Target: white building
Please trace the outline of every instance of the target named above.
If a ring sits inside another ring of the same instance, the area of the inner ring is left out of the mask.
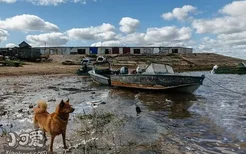
[[[78,54],[87,55],[92,54],[101,55],[105,55],[124,54],[132,54],[136,55],[147,54],[162,54],[164,55],[172,53],[178,53],[183,54],[192,53],[193,51],[193,49],[191,48],[179,47],[36,47],[42,50],[41,51],[42,53],[59,54]]]

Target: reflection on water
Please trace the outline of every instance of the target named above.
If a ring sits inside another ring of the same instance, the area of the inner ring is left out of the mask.
[[[170,142],[174,142],[172,138],[176,137],[189,144],[193,145],[193,148],[202,150],[202,153],[227,153],[246,153],[245,145],[246,137],[246,97],[229,91],[218,86],[205,79],[203,85],[193,94],[171,93],[161,93],[124,89],[118,89],[114,88],[109,90],[109,97],[113,100],[120,100],[122,104],[126,105],[130,102],[130,105],[137,103],[143,111],[145,118],[151,118],[151,120],[155,121],[157,125],[165,127],[172,131],[173,133],[170,138],[169,136]],[[246,75],[212,75],[208,73],[205,75],[223,87],[246,94]],[[193,74],[203,74],[207,72],[195,72]],[[163,123],[167,123],[168,126],[163,126]],[[182,144],[176,143],[181,147],[182,147]],[[120,103],[119,101],[115,101],[115,103]]]
[[[174,93],[140,93],[138,97],[138,98],[144,105],[148,106],[149,110],[158,111],[168,111],[168,114],[169,118],[175,119],[178,118],[185,118],[190,117],[190,114],[188,110],[187,110],[193,103],[192,101],[196,100],[196,99],[195,95],[191,94],[186,94],[178,93],[180,94]]]

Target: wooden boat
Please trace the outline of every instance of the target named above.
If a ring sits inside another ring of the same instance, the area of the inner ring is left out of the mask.
[[[178,75],[174,74],[174,72],[171,66],[167,65],[159,64],[150,64],[144,71],[143,73],[139,74],[128,74],[128,72],[118,74],[113,71],[109,68],[108,74],[102,74],[101,72],[97,73],[95,70],[89,71],[89,73],[91,77],[95,82],[112,86],[119,87],[132,88],[150,90],[156,90],[160,91],[161,90],[176,91],[188,93],[192,93],[201,86],[205,77],[204,75],[200,76],[192,76]]]
[[[211,73],[216,74],[246,74],[246,64],[242,62],[237,65],[239,66],[235,66],[233,67],[234,66],[228,67],[218,67],[216,64],[211,71]]]

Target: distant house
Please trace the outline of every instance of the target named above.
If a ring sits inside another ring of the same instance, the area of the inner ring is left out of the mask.
[[[23,42],[19,44],[19,48],[32,48],[29,44],[24,41]]]
[[[71,54],[88,55],[92,54],[97,55],[102,55],[127,54],[137,55],[148,54],[159,54],[166,55],[172,53],[176,53],[185,54],[194,52],[192,48],[178,47],[129,47],[125,46],[119,47],[102,46],[98,47],[91,46],[85,47],[87,46],[75,47],[36,47],[32,48],[29,44],[24,41],[23,42],[19,44],[19,46],[18,50],[23,49],[37,49],[41,50],[41,53],[57,54],[61,54],[66,55]],[[10,49],[7,48],[0,48],[0,52],[4,53]]]
[[[183,54],[192,53],[193,51],[193,49],[192,48],[178,47],[160,47],[160,54],[164,54],[177,53]]]

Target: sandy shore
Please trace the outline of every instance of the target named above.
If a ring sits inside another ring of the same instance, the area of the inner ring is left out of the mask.
[[[42,75],[59,74],[75,74],[76,72],[80,67],[79,65],[63,65],[60,63],[26,63],[26,65],[24,65],[21,67],[0,67],[0,76],[12,76],[31,75]]]

